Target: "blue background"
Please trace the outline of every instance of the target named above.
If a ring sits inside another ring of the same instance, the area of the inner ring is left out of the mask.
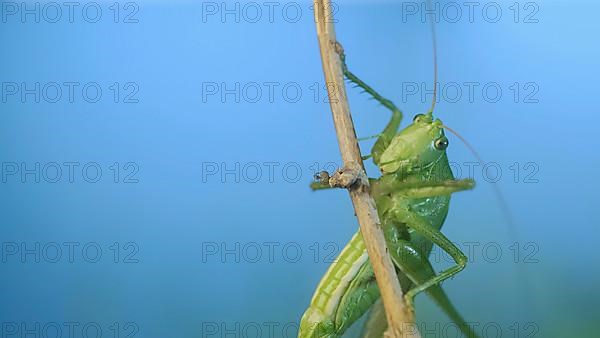
[[[210,14],[201,2],[139,2],[125,9],[122,1],[117,24],[109,2],[99,2],[103,14],[97,23],[86,22],[78,6],[71,24],[66,11],[56,24],[14,14],[0,23],[0,81],[4,84],[0,106],[0,159],[3,177],[0,187],[0,238],[3,256],[0,265],[0,316],[5,336],[12,326],[76,322],[80,328],[97,322],[106,338],[133,332],[138,337],[226,337],[253,337],[256,326],[268,337],[268,326],[275,326],[275,336],[291,336],[296,324],[330,260],[358,228],[349,198],[344,191],[311,192],[308,187],[314,173],[340,161],[325,89],[310,2],[279,2],[271,21],[265,6],[258,19],[250,7],[237,18]],[[500,21],[491,24],[477,11],[471,24],[466,13],[454,24],[449,14],[437,24],[439,80],[449,90],[436,107],[436,115],[469,140],[484,159],[503,171],[498,181],[519,232],[513,236],[487,177],[478,166],[473,175],[479,184],[475,190],[456,194],[443,232],[457,244],[476,243],[470,266],[443,286],[465,317],[483,327],[501,328],[504,338],[536,332],[535,337],[592,337],[597,330],[599,271],[596,168],[600,165],[596,87],[598,77],[597,14],[600,6],[594,1],[537,1],[536,23],[523,23],[534,7],[522,8],[516,24],[510,2],[498,2],[503,11]],[[423,83],[430,89],[433,75],[430,28],[417,16],[403,17],[403,7],[396,2],[339,2],[336,28],[352,70],[404,109],[406,121],[429,107],[430,95],[406,95],[406,85]],[[358,136],[378,134],[390,114],[357,91],[348,90]],[[65,89],[58,102],[6,94],[8,82],[29,86],[79,81],[72,104]],[[449,322],[424,295],[418,298],[418,318],[440,338]],[[32,168],[57,162],[62,168],[62,178],[51,184],[40,168],[39,184],[33,175],[7,174],[14,163]],[[464,178],[474,157],[456,137],[450,136],[449,158],[462,170],[457,176]],[[88,103],[79,91],[85,83],[97,83],[103,91],[97,103]],[[98,182],[88,183],[81,170],[89,162],[103,169]],[[491,82],[503,90],[498,102],[487,101],[480,89]],[[89,262],[95,251],[80,252],[86,244],[103,250],[96,263]],[[462,96],[453,104],[450,82],[461,84]],[[63,162],[78,162],[72,184]],[[471,103],[464,82],[479,83]],[[78,243],[71,263],[64,242]],[[440,269],[450,264],[439,253],[433,265]],[[52,242],[64,250],[54,264],[53,259]],[[34,249],[38,242],[40,261],[20,249]],[[116,104],[110,86],[116,82],[121,89]],[[234,94],[220,95],[239,84],[239,103]],[[136,103],[123,102],[134,87]],[[136,8],[135,23],[122,22]],[[276,82],[271,99],[265,82]],[[513,83],[522,89],[515,103]],[[115,184],[113,163],[118,162],[119,175]],[[534,102],[524,102],[535,87]],[[135,169],[134,183],[124,177]],[[281,10],[285,4],[292,7],[286,15]],[[372,142],[361,144],[365,154]],[[371,176],[378,172],[369,164]]]

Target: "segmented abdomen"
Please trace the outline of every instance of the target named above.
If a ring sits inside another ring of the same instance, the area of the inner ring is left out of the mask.
[[[311,301],[311,307],[315,307],[325,314],[333,314],[343,295],[346,289],[364,263],[368,260],[368,256],[364,244],[362,237],[358,231],[348,244],[342,251],[335,261],[328,270],[321,280]]]
[[[346,293],[351,282],[354,280],[361,269],[368,261],[368,257],[362,237],[358,231],[346,246],[341,252],[334,263],[330,266],[328,270],[321,280],[313,297],[310,306],[303,315],[300,326],[299,337],[306,338],[337,337],[343,327],[336,323],[336,313],[343,297]]]

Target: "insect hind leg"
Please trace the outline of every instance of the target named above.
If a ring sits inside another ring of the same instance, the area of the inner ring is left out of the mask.
[[[412,306],[414,298],[418,293],[425,291],[434,285],[438,285],[445,280],[457,274],[465,268],[467,263],[467,258],[463,252],[442,233],[438,230],[431,227],[428,221],[417,215],[413,212],[409,210],[399,210],[394,213],[394,217],[397,221],[405,224],[449,254],[456,264],[423,282],[417,285],[406,293],[405,297],[407,302]]]
[[[401,239],[393,239],[393,236],[386,236],[389,251],[393,261],[397,268],[410,279],[409,290],[406,294],[411,298],[410,293],[421,285],[436,277],[434,270],[426,256],[427,250],[423,251],[424,248],[419,248],[409,241]],[[477,334],[474,331],[466,322],[453,305],[441,286],[433,284],[428,289],[424,290],[446,314],[460,329],[466,338],[476,338]]]

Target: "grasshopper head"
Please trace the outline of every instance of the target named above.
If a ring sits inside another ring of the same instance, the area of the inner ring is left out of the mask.
[[[426,114],[419,114],[415,116],[413,123],[398,133],[393,139],[380,158],[380,168],[384,174],[397,172],[401,169],[410,172],[417,169],[426,167],[433,164],[443,156],[448,145],[448,140],[444,134],[442,122],[438,119],[434,120],[431,113]]]

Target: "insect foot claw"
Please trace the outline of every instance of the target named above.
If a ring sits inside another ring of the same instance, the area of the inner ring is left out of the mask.
[[[364,184],[364,180],[366,179],[361,166],[355,163],[351,163],[342,168],[338,169],[329,180],[329,185],[332,187],[349,188],[358,183]]]
[[[315,175],[315,179],[319,181],[319,183],[323,184],[324,185],[329,185],[330,176],[328,172],[326,171],[322,171]]]
[[[334,49],[338,55],[342,56],[343,57],[345,56],[344,49],[340,42],[336,41],[334,43]]]
[[[414,316],[414,303],[413,296],[411,295],[405,295],[404,300],[405,298],[405,303],[408,311],[411,312]]]

